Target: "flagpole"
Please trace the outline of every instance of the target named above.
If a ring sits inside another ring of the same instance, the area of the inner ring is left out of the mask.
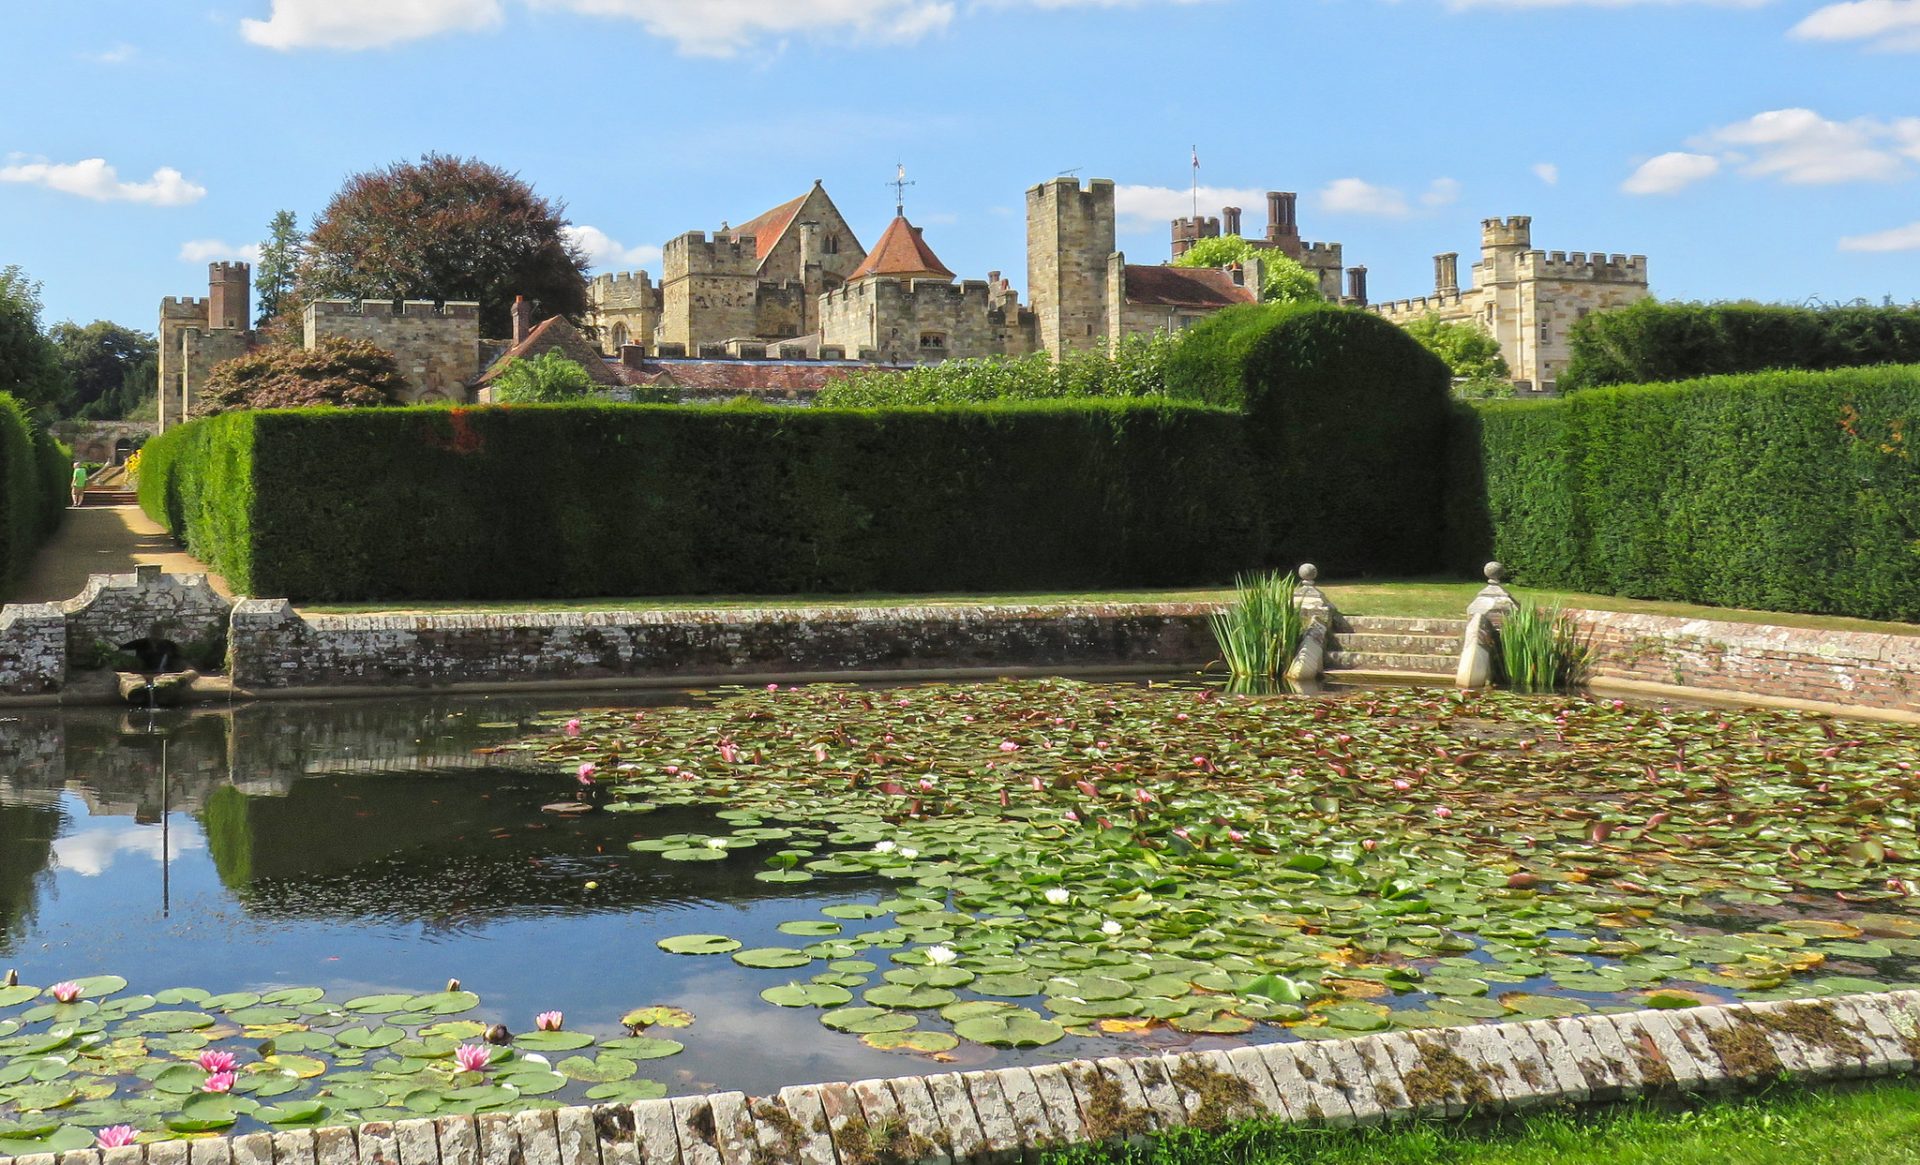
[[[1200,171],[1200,162],[1198,158],[1196,144],[1192,149],[1193,187],[1193,216],[1196,221],[1199,217],[1198,196],[1198,183]]]

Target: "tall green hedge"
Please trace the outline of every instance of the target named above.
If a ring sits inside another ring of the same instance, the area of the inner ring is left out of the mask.
[[[39,547],[60,525],[69,502],[70,451],[43,429],[34,426],[26,409],[12,395],[0,392],[0,590],[26,573]]]
[[[1368,312],[1324,304],[1279,304],[1228,309],[1194,327],[1168,362],[1168,395],[1244,409],[1260,492],[1269,505],[1269,561],[1288,565],[1307,559],[1336,575],[1427,573],[1439,565],[1445,539],[1448,434],[1452,415],[1450,369],[1402,329]]]
[[[1905,366],[1811,372],[1783,372],[1581,392],[1558,401],[1482,405],[1461,428],[1461,464],[1478,456],[1482,482],[1467,484],[1456,517],[1457,561],[1470,561],[1489,550],[1525,584],[1728,606],[1920,621],[1920,367]]]
[[[1647,300],[1627,307],[1591,314],[1575,324],[1570,339],[1570,360],[1558,383],[1563,390],[1613,385],[1653,383],[1768,370],[1822,370],[1883,364],[1920,364],[1920,305],[1901,307],[1839,306],[1815,308],[1749,303],[1664,303]]]
[[[1134,587],[1226,582],[1238,571],[1314,560],[1339,573],[1406,573],[1433,569],[1441,526],[1447,371],[1400,330],[1363,312],[1320,307],[1254,319],[1261,344],[1232,374],[1252,378],[1239,409],[1192,401],[1106,399],[868,410],[575,405],[472,409],[309,410],[236,413],[194,421],[147,444],[141,475],[141,504],[242,591],[307,601],[675,594],[973,591]]]

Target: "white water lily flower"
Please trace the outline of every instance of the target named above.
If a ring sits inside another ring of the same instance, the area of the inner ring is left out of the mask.
[[[1122,925],[1118,921],[1112,920],[1107,920],[1102,925],[1101,929],[1103,933],[1109,936],[1116,936],[1122,933],[1123,929]]]
[[[952,948],[942,945],[936,945],[926,949],[924,953],[928,963],[934,966],[944,966],[949,965],[957,961],[958,955]]]
[[[903,847],[898,850],[899,855],[903,858],[909,860],[915,859],[918,855],[918,850]]]
[[[1047,902],[1056,906],[1068,904],[1072,896],[1066,889],[1056,887],[1046,890],[1044,896]]]
[[[727,843],[725,839],[719,838],[708,838],[705,843],[708,848],[713,849],[723,849],[727,848]]]
[[[884,840],[876,843],[873,847],[873,852],[884,854],[893,852],[897,847],[895,842],[888,840]]]

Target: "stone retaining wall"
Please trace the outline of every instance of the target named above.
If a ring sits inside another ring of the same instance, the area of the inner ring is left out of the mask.
[[[1594,677],[1695,688],[1713,692],[1770,696],[1844,706],[1898,710],[1920,710],[1920,637],[1816,630],[1720,621],[1579,610],[1571,613],[1589,633],[1596,655]]]
[[[1920,1051],[1920,991],[1813,1001],[1594,1015],[1195,1052],[787,1088],[768,1098],[731,1092],[618,1105],[401,1121],[23,1157],[0,1165],[906,1165],[1034,1161],[1049,1147],[1132,1139],[1184,1127],[1213,1128],[1253,1117],[1337,1127],[1622,1099],[1653,1093],[1717,1093],[1788,1077],[1822,1081],[1910,1072]]]
[[[302,616],[284,601],[244,600],[233,610],[230,678],[242,690],[531,681],[577,681],[639,677],[760,675],[977,668],[1199,666],[1215,654],[1202,605],[1111,606],[1097,605],[864,608],[484,614]]]

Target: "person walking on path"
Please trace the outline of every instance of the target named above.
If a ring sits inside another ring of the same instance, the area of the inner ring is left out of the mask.
[[[84,465],[78,461],[74,461],[71,483],[72,499],[72,506],[77,507],[81,506],[89,475]]]

